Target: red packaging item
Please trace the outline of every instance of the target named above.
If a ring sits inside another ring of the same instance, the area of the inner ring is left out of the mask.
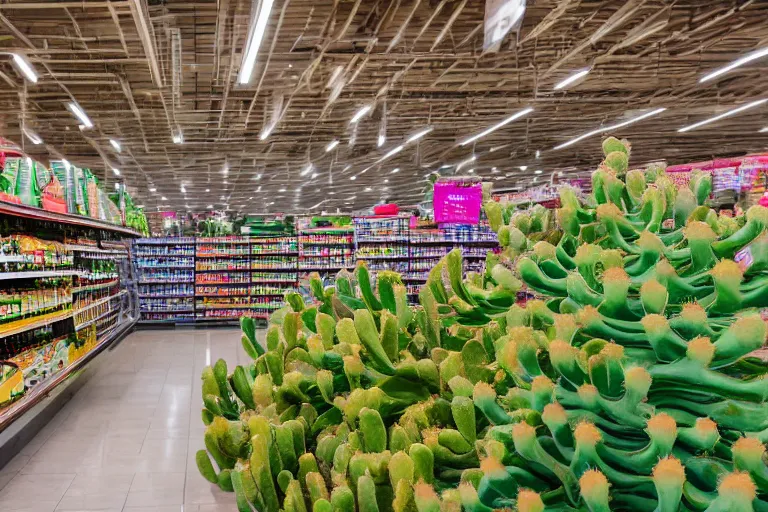
[[[374,215],[380,216],[391,215],[397,215],[399,212],[399,207],[395,204],[383,204],[374,206]]]

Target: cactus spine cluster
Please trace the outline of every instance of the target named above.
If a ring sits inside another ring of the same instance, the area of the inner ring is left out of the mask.
[[[712,184],[707,174],[694,174],[689,187],[676,188],[662,170],[628,170],[629,145],[611,137],[604,142],[605,159],[593,176],[593,193],[584,200],[563,188],[556,230],[549,230],[549,212],[515,213],[494,202],[485,209],[504,249],[500,255],[489,255],[485,273],[463,276],[460,252],[452,252],[434,267],[415,307],[407,305],[405,288],[396,272],[379,272],[374,286],[366,266],[338,276],[334,287],[323,288],[316,276],[311,283],[315,302],[307,305],[296,293],[287,297],[288,306],[271,317],[264,350],[257,341],[252,320],[243,318],[243,346],[254,362],[229,374],[222,360],[203,372],[205,449],[197,453],[198,468],[209,481],[235,493],[239,511],[333,512],[452,511],[488,512],[498,509],[525,511],[768,511],[768,475],[763,444],[768,438],[768,366],[749,354],[764,344],[767,329],[756,308],[768,306],[767,209],[754,206],[742,220],[719,216],[705,204]],[[541,297],[519,306],[515,296],[523,283]]]

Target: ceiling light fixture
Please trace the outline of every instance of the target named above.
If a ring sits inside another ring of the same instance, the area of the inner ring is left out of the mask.
[[[404,147],[405,146],[401,145],[394,148],[387,153],[380,159],[379,158],[379,162],[389,158],[393,156],[403,150]]]
[[[407,144],[411,143],[421,138],[426,135],[432,131],[433,131],[433,127],[427,127],[427,128],[420,130],[422,131],[417,132],[409,137],[406,141],[406,145]]]
[[[585,76],[590,72],[590,68],[585,68],[574,72],[574,73],[555,85],[553,89],[558,90],[565,88],[574,82]]]
[[[249,83],[254,69],[259,50],[266,28],[274,1],[275,0],[263,0],[258,12],[252,20],[251,29],[248,40],[238,78],[240,84],[245,85]]]
[[[328,144],[325,149],[325,152],[329,152],[339,145],[339,141],[338,139],[334,139],[329,143]]]
[[[663,108],[658,108],[622,122],[607,126],[602,127],[588,132],[566,142],[554,147],[553,150],[558,150],[569,146],[589,137],[602,133],[615,130],[629,125],[653,116],[665,111],[667,109],[662,107]]]
[[[357,176],[354,176],[354,175],[350,177],[350,181],[351,180],[353,181],[357,179]]]
[[[121,174],[120,170],[118,168],[114,168],[113,166],[112,171],[113,173],[118,176]]]
[[[29,81],[33,83],[37,83],[38,79],[38,75],[32,67],[30,63],[22,56],[18,54],[13,54],[13,58],[16,65],[22,73]]]
[[[365,191],[368,192],[372,191],[372,188],[371,187],[367,187],[366,186]]]
[[[153,193],[157,191],[158,190],[154,187],[150,187],[152,188],[149,188],[149,192],[153,192]]]
[[[172,140],[174,144],[183,144],[184,140],[183,134],[180,130],[178,133],[172,135]]]
[[[119,142],[114,139],[109,139],[109,141],[112,147],[119,153],[121,152],[121,146]]]
[[[271,134],[275,126],[274,124],[270,124],[268,125],[263,127],[263,128],[259,136],[259,140],[263,141],[268,138],[270,134]]]
[[[752,52],[728,65],[718,69],[706,75],[699,80],[700,84],[724,74],[731,70],[758,59],[768,55],[768,47]]]
[[[206,208],[209,209],[209,210],[214,208],[214,206],[212,205],[207,205]]]
[[[318,173],[314,173],[311,175],[311,179],[315,179],[319,174]]]
[[[760,128],[759,133],[763,133],[768,132],[768,127],[765,127],[761,129]]]
[[[381,147],[385,144],[386,140],[386,136],[384,135],[378,135],[377,143],[377,147]]]
[[[210,189],[205,189],[205,192],[210,192]]]
[[[469,169],[467,172],[470,173],[470,174],[475,172],[474,168]]]
[[[300,177],[301,175],[302,177],[308,175],[313,169],[314,168],[312,163],[308,163],[300,173]]]
[[[543,171],[539,169],[540,170],[536,170],[535,169],[534,174],[537,174],[538,175],[543,173]]]
[[[163,201],[167,201],[168,199],[164,196],[162,196],[161,199]]]
[[[372,110],[372,106],[370,105],[365,105],[358,110],[352,118],[349,124],[353,124],[358,122],[361,118],[367,114]]]
[[[392,174],[396,173],[400,171],[400,168],[396,168],[392,170],[391,173]]]
[[[463,166],[475,161],[477,156],[473,155],[472,156],[463,161],[456,165],[456,171],[460,170]]]
[[[85,128],[92,128],[94,125],[90,119],[78,103],[74,102],[70,102],[68,105],[69,110],[79,119]]]
[[[508,124],[528,114],[533,111],[534,108],[528,107],[506,118],[498,123],[483,131],[465,140],[460,143],[461,146],[465,146],[483,137]]]
[[[286,188],[284,187],[281,188],[277,191],[280,192],[282,192],[280,193],[286,192]]]
[[[522,172],[523,171],[527,170],[528,166],[524,165],[520,165],[522,166],[519,166],[519,168]]]
[[[261,192],[262,188],[262,187],[263,186],[259,185],[256,190],[256,192]]]
[[[180,187],[181,192],[184,194],[186,194],[186,189],[184,185],[182,184]]]
[[[725,112],[715,116],[693,124],[681,128],[677,130],[680,133],[686,132],[722,119],[732,116],[736,114],[763,104],[768,101],[768,97],[764,99],[758,100]]]
[[[38,145],[42,143],[43,142],[41,138],[35,133],[25,128],[22,130],[24,134],[34,145]]]

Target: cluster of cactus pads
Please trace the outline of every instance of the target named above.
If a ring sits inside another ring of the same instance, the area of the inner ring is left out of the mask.
[[[629,145],[611,137],[603,142],[606,158],[593,176],[593,194],[583,199],[563,188],[555,231],[546,212],[519,214],[491,201],[484,206],[504,250],[488,257],[485,273],[463,276],[460,252],[451,252],[433,269],[416,306],[409,306],[399,275],[381,271],[374,284],[365,266],[338,275],[334,287],[323,288],[318,277],[312,279],[313,305],[289,293],[286,307],[271,317],[264,350],[257,340],[253,320],[243,318],[243,346],[255,362],[230,374],[222,360],[203,373],[205,446],[197,455],[198,467],[208,480],[235,492],[239,511],[292,512],[488,512],[499,509],[521,511],[768,511],[768,475],[763,444],[768,438],[768,366],[749,355],[766,341],[766,326],[756,309],[768,305],[768,209],[756,205],[741,219],[722,218],[705,205],[712,183],[706,174],[694,174],[688,187],[676,187],[661,169],[628,170]],[[540,297],[518,306],[515,293],[524,285]]]

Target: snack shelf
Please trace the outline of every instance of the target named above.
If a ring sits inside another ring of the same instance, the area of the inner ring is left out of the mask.
[[[115,280],[105,283],[104,283],[74,287],[72,289],[72,293],[86,292],[90,291],[94,291],[115,286],[119,284],[119,280],[115,279]]]
[[[107,302],[113,299],[118,298],[128,292],[126,290],[122,290],[115,294],[103,298],[93,302],[84,307],[76,309],[73,309],[73,314],[78,314],[88,310],[99,305]]]
[[[62,321],[72,317],[75,312],[71,309],[66,309],[35,316],[33,317],[8,322],[0,325],[0,338],[17,334],[50,324],[51,323]]]
[[[68,270],[49,270],[31,271],[9,272],[0,272],[0,280],[22,279],[39,278],[51,278],[71,276],[81,275],[81,272],[73,269]]]
[[[81,324],[75,324],[75,331],[81,330],[89,326],[110,315],[119,312],[116,310],[112,310],[110,309],[97,317],[87,321]]]
[[[24,414],[29,411],[44,399],[49,396],[50,392],[69,377],[85,366],[111,344],[125,335],[134,327],[136,320],[130,320],[123,323],[109,332],[104,334],[98,344],[80,358],[61,370],[60,372],[34,387],[19,400],[3,409],[0,413],[0,433],[6,429]]]
[[[194,296],[193,294],[181,295],[159,295],[143,294],[139,294],[138,297],[141,298],[151,299],[172,298],[193,298]]]

